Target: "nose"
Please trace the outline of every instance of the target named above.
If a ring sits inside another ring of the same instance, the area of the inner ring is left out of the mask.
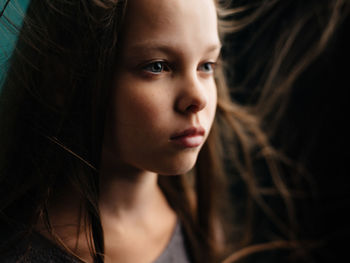
[[[196,76],[187,76],[181,78],[180,85],[180,92],[176,104],[177,111],[181,112],[183,114],[196,113],[200,111],[206,107],[207,103],[207,95],[205,91],[205,87],[203,83],[200,82]]]

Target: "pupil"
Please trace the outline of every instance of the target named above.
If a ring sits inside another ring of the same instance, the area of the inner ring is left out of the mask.
[[[153,67],[154,71],[157,71],[158,72],[162,70],[162,64],[160,62],[156,62]]]

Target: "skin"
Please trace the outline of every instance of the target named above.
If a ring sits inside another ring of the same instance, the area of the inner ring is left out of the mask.
[[[211,0],[201,1],[157,1],[150,1],[132,0],[128,9],[122,39],[120,54],[117,61],[114,92],[112,98],[110,114],[106,129],[105,144],[105,166],[114,171],[115,163],[133,167],[140,170],[145,170],[165,175],[182,174],[191,169],[194,165],[201,147],[189,148],[180,147],[169,140],[172,135],[191,127],[204,127],[207,137],[214,118],[216,106],[216,87],[213,76],[213,65],[216,61],[220,50],[220,44],[217,32],[215,7]]]
[[[106,260],[112,262],[150,262],[156,259],[166,246],[172,234],[176,221],[176,216],[167,203],[157,184],[157,174],[167,175],[182,174],[190,170],[194,165],[202,145],[191,148],[183,147],[173,143],[170,139],[173,134],[194,126],[202,126],[205,131],[204,139],[208,136],[215,114],[217,100],[216,87],[213,74],[214,64],[218,58],[221,47],[217,30],[216,10],[212,0],[178,0],[174,1],[144,0],[131,0],[128,4],[114,79],[114,86],[105,134],[102,162],[101,209],[103,224],[106,233],[114,233],[106,236]]]
[[[171,238],[177,219],[176,214],[169,206],[157,183],[158,174],[165,175],[173,175],[186,173],[194,166],[201,148],[210,130],[215,114],[217,100],[216,87],[213,74],[214,65],[219,55],[221,46],[218,35],[215,5],[212,0],[174,0],[170,1],[148,0],[130,0],[127,7],[115,72],[113,89],[106,123],[100,175],[100,213],[105,236],[105,262],[152,262],[162,253]],[[75,253],[88,262],[92,262],[83,232],[78,239],[71,238],[77,233],[76,227],[62,229],[57,227],[57,232]],[[53,225],[68,225],[79,205],[78,198],[72,195],[64,205],[54,204],[52,215]],[[205,132],[202,142],[198,147],[184,147],[173,142],[171,136],[190,127],[203,127]]]
[[[122,245],[106,245],[106,252],[112,262],[150,262],[156,259],[168,243],[176,223],[176,216],[167,203],[157,184],[157,174],[168,175],[187,173],[194,165],[204,141],[200,146],[191,148],[183,147],[173,143],[170,139],[173,134],[194,126],[202,126],[205,131],[204,139],[207,137],[215,115],[217,96],[213,72],[221,47],[218,35],[215,5],[212,0],[178,0],[174,1],[144,0],[130,0],[128,6],[120,46],[120,54],[118,58],[111,104],[106,129],[103,159],[103,178],[100,182],[108,182],[101,185],[101,211],[104,212],[103,221],[106,232],[116,234],[105,237],[109,244],[124,244]],[[121,241],[117,236],[121,233],[128,233]]]

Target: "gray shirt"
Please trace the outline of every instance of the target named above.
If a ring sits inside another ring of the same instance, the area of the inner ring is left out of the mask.
[[[12,250],[10,254],[0,260],[3,263],[34,263],[82,263],[82,261],[75,257],[69,254],[46,238],[38,234],[34,234],[30,239],[30,244],[29,248],[24,249],[24,246],[19,246]],[[158,258],[152,263],[191,263],[185,245],[184,234],[180,223],[178,221],[171,238],[166,248]]]

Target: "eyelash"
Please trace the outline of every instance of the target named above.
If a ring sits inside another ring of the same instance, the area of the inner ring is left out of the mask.
[[[160,74],[164,72],[169,72],[171,69],[167,62],[163,61],[155,61],[145,65],[142,69],[142,70],[148,73],[156,75]],[[207,62],[203,63],[197,68],[202,71],[206,74],[212,74],[214,71],[217,64],[216,62]],[[205,68],[206,66],[210,66],[210,69]],[[153,68],[156,66],[157,66],[157,68]]]
[[[159,74],[163,72],[164,71],[170,71],[170,68],[168,64],[164,61],[155,61],[153,62],[152,62],[143,67],[142,69],[147,72],[153,74]],[[152,67],[154,69],[153,67],[157,65],[157,66],[161,66],[160,71],[152,71]]]
[[[213,73],[215,70],[217,63],[218,62],[206,62],[202,64],[198,67],[201,68],[203,68],[207,65],[211,66],[209,67],[211,68],[207,71],[205,72],[208,73]]]

